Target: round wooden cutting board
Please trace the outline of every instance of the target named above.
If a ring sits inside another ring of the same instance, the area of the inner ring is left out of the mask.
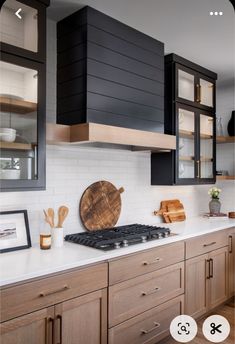
[[[83,194],[80,201],[80,215],[82,222],[86,229],[91,231],[94,230],[103,229],[107,228],[114,227],[118,220],[120,215],[121,209],[121,199],[120,195],[124,190],[123,188],[117,189],[112,183],[105,181],[99,181],[94,183],[87,188]]]

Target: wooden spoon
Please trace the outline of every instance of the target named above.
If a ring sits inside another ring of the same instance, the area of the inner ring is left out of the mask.
[[[54,228],[54,209],[52,208],[48,208],[47,213],[50,218],[51,218],[51,222]]]
[[[45,220],[50,226],[52,229],[54,226],[51,218],[46,211],[47,210],[43,210],[45,216]]]
[[[57,227],[59,228],[63,227],[63,224],[68,214],[69,210],[69,208],[65,206],[61,206],[60,208],[59,206],[58,215],[58,223]]]

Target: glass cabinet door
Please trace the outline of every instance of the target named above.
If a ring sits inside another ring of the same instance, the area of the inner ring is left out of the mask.
[[[177,170],[178,179],[195,179],[195,136],[196,138],[195,131],[195,112],[187,110],[181,107],[178,107],[177,112],[178,112],[177,116],[178,124],[178,150],[177,148],[178,154],[178,172]]]
[[[1,42],[6,43],[10,45],[28,50],[34,52],[38,52],[38,10],[23,3],[15,0],[6,0],[3,5],[1,9],[0,18],[0,38]]]
[[[38,178],[38,139],[37,135],[38,101],[38,70],[24,67],[16,64],[0,61],[0,149],[0,180],[34,180]]]
[[[178,97],[189,101],[194,102],[195,94],[195,79],[194,75],[179,68],[178,71],[178,96],[177,94]]]
[[[199,78],[199,100],[200,104],[212,108],[214,105],[214,85],[213,83],[208,81],[201,78]]]
[[[214,137],[213,139],[214,125],[214,120],[212,117],[202,114],[200,114],[200,125],[199,123],[200,131],[200,161],[199,174],[200,178],[209,179],[213,178],[214,154],[213,143]]]

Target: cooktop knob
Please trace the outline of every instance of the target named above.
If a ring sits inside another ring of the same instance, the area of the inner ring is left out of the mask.
[[[120,248],[120,242],[115,242],[114,245],[115,250],[116,249]]]
[[[147,236],[141,236],[142,243],[148,242],[147,241]]]
[[[128,240],[124,239],[122,242],[123,247],[127,247],[128,245]]]

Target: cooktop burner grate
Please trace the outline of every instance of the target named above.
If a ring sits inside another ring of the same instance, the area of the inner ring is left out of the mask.
[[[169,236],[171,232],[169,228],[168,228],[138,224],[132,224],[128,225],[94,231],[71,234],[65,236],[66,241],[75,243],[104,250],[110,250],[128,246],[134,244],[141,243],[162,238]]]

